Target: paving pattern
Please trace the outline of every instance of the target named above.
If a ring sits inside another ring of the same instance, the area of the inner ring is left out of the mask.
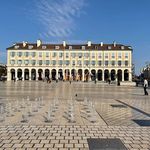
[[[150,150],[150,127],[141,127],[132,120],[150,120],[150,96],[143,96],[143,89],[135,87],[119,87],[115,85],[110,85],[99,83],[96,84],[92,83],[75,82],[71,84],[67,82],[61,82],[48,84],[44,82],[20,82],[10,82],[0,83],[0,106],[4,107],[0,112],[4,119],[0,117],[0,149],[49,149],[67,149],[80,149],[87,150],[89,149],[87,141],[88,138],[119,138],[123,142],[127,149],[136,150]],[[53,119],[48,121],[44,118],[51,115]],[[22,121],[23,117],[28,121],[26,122]]]

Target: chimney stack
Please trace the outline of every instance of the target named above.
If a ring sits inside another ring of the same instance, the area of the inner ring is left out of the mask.
[[[116,41],[113,42],[114,47],[116,47]]]
[[[92,44],[91,40],[90,42],[89,40],[87,44],[88,46],[89,48]]]
[[[103,42],[101,42],[101,48],[103,46]]]
[[[66,47],[66,41],[63,41],[63,46]]]
[[[27,43],[28,42],[23,41],[23,47],[25,47]]]
[[[37,47],[40,47],[42,43],[42,41],[41,40],[37,40]]]

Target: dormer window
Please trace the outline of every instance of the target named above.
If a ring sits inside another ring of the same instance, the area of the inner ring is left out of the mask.
[[[19,47],[19,45],[17,45],[16,44],[15,49],[18,49]]]
[[[48,48],[44,45],[43,47],[42,45],[42,49],[45,49]]]
[[[95,49],[98,49],[98,46],[95,46]]]
[[[108,46],[109,51],[111,48],[111,46]]]
[[[55,49],[60,49],[60,47],[59,46],[55,46]]]
[[[72,46],[69,46],[69,50],[72,50]]]
[[[82,50],[85,50],[85,46],[82,46]]]
[[[33,48],[33,45],[29,45],[28,48],[31,49]]]
[[[124,50],[126,48],[123,46],[121,46],[121,49]]]

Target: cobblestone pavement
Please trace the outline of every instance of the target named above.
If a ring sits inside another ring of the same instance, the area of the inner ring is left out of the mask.
[[[10,82],[0,83],[0,114],[1,112],[0,121],[0,149],[72,149],[83,149],[88,150],[87,138],[120,138],[127,148],[133,150],[150,150],[150,127],[141,127],[132,120],[150,120],[150,96],[143,96],[143,89],[136,87],[120,87],[113,85],[76,82],[70,84],[67,82],[63,82],[47,84],[46,82],[23,82],[19,81],[14,83]],[[48,116],[51,116],[49,121],[46,121]]]

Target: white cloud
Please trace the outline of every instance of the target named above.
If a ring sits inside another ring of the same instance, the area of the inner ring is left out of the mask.
[[[85,7],[85,1],[87,0],[39,0],[35,2],[36,6],[37,14],[38,19],[43,26],[44,28],[44,32],[39,35],[44,35],[42,36],[47,37],[51,36],[54,37],[58,37],[62,38],[67,37],[71,35],[75,29],[76,25],[76,19],[79,18],[83,11],[84,5]]]

